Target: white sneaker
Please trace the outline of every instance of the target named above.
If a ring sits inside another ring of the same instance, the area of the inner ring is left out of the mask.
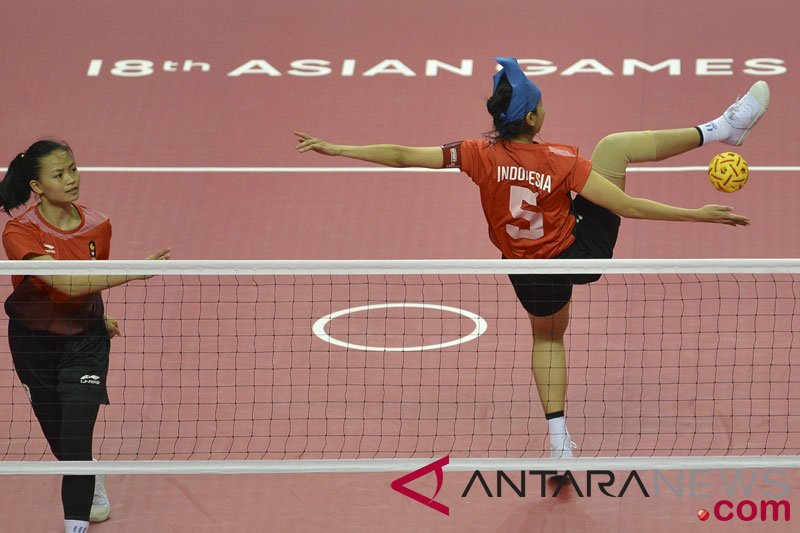
[[[568,432],[556,438],[556,442],[551,441],[551,458],[557,459],[574,457],[573,450],[577,449],[577,444],[572,440]]]
[[[105,475],[95,475],[95,487],[92,506],[90,513],[90,522],[93,523],[103,522],[109,519],[111,513],[110,504],[105,485]]]
[[[723,117],[730,129],[728,136],[722,142],[730,145],[737,146],[743,144],[749,132],[758,122],[767,110],[770,102],[770,92],[768,84],[764,81],[758,81],[753,84],[748,92],[744,97],[740,98],[725,111]]]

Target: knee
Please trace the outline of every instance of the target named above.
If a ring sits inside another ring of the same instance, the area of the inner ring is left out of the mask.
[[[608,135],[599,141],[596,146],[592,155],[592,160],[598,159],[602,160],[606,159],[619,160],[624,161],[626,164],[630,162],[628,155],[632,141],[632,134],[624,132],[619,132]]]
[[[78,438],[73,442],[67,442],[68,439],[63,439],[61,449],[57,459],[61,461],[92,461],[92,443],[91,438],[87,439]]]
[[[535,317],[531,316],[532,333],[537,341],[555,341],[563,339],[568,325],[568,310],[565,314],[563,309],[550,317]]]
[[[556,342],[564,339],[566,328],[547,326],[544,327],[535,327],[533,330],[533,334],[535,341],[542,342]]]
[[[598,143],[593,152],[591,157],[593,169],[608,179],[615,180],[620,180],[625,178],[627,167],[631,160],[629,153],[629,148],[630,140],[627,134],[623,133],[615,133],[605,137]]]

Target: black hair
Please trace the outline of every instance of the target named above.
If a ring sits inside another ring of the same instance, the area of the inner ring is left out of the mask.
[[[44,139],[35,142],[24,152],[19,153],[8,165],[8,169],[0,184],[0,209],[8,214],[12,210],[28,202],[31,195],[30,181],[38,179],[41,169],[41,160],[55,152],[62,151],[72,154],[72,150],[66,142],[50,139]]]
[[[500,118],[501,114],[507,111],[511,101],[512,95],[512,88],[506,76],[503,75],[494,94],[486,102],[487,111],[493,116],[494,129],[484,135],[494,141],[510,140],[523,135],[533,135],[533,128],[526,123],[524,119],[507,124],[503,124]]]

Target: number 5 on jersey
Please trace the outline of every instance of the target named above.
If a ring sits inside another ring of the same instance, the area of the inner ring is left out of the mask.
[[[526,188],[517,186],[511,186],[509,208],[512,215],[515,219],[522,219],[527,221],[529,228],[527,229],[510,224],[506,224],[506,231],[513,239],[530,239],[534,240],[542,238],[544,234],[543,225],[543,214],[539,211],[531,211],[523,208],[523,202],[531,206],[536,206],[538,193]]]

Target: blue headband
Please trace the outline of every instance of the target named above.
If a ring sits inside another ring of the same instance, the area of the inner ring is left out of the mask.
[[[512,88],[512,96],[507,111],[500,114],[501,123],[505,125],[523,120],[527,114],[535,109],[541,97],[541,90],[532,82],[528,78],[522,70],[515,58],[496,57],[495,59],[503,68],[493,76],[493,95],[494,95],[503,76],[507,78]]]

